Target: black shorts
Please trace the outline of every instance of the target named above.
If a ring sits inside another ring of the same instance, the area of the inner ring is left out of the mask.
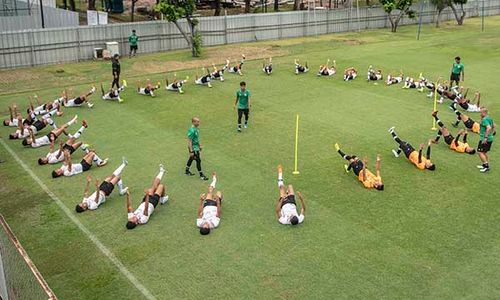
[[[215,200],[207,199],[204,202],[203,207],[212,206],[217,206],[217,202]]]
[[[74,99],[74,103],[77,105],[81,104],[85,101],[80,97],[78,97]]]
[[[32,120],[24,119],[22,123],[24,123],[22,124],[28,126],[32,125],[34,121],[33,122],[33,118]]]
[[[130,51],[135,50],[137,51],[138,49],[138,45],[130,45]]]
[[[292,204],[296,205],[295,196],[296,195],[289,195],[285,197],[283,203],[282,201],[281,207],[282,207],[286,204]]]
[[[201,78],[201,82],[204,83],[208,83],[210,80],[210,76],[204,76],[202,77]]]
[[[154,204],[152,205],[156,208],[158,204],[160,199],[160,195],[156,194],[152,195],[150,195],[149,198],[149,203]],[[145,202],[146,198],[146,196],[144,196],[142,202]]]
[[[296,69],[300,72],[305,72],[305,68],[301,66]]]
[[[65,143],[63,146],[63,150],[68,150],[70,153],[71,155],[76,149],[71,145],[69,145]]]
[[[82,161],[79,163],[83,166],[82,167],[83,172],[88,171],[91,167],[91,165],[87,163],[83,158]]]
[[[479,141],[478,148],[477,146],[477,151],[482,153],[486,153],[490,151],[492,143],[492,141],[486,143],[482,143],[482,141]]]
[[[468,120],[464,122],[464,124],[468,129],[472,129],[475,122],[473,120],[469,118]]]
[[[448,136],[444,136],[444,141],[445,139],[446,144],[451,145],[453,143],[454,139],[455,138],[451,135],[446,135]]]
[[[363,163],[360,159],[356,160],[350,164],[350,168],[352,169],[356,176],[358,176],[361,171],[362,171],[363,167]]]
[[[460,73],[458,74],[452,73],[450,77],[450,81],[460,81]]]
[[[406,142],[402,142],[400,145],[400,148],[404,153],[407,158],[409,158],[410,154],[415,150],[410,144]]]
[[[100,191],[104,192],[105,196],[109,196],[112,192],[114,188],[114,185],[112,183],[105,181],[104,181],[100,184],[99,189]]]
[[[244,109],[239,109],[238,107],[238,116],[242,116],[244,113],[247,117],[249,114],[249,110],[248,108]]]
[[[36,128],[37,132],[38,132],[43,129],[46,125],[46,124],[39,120],[35,121],[32,125],[33,126]]]

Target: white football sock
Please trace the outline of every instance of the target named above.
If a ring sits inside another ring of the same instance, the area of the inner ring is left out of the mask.
[[[85,129],[84,125],[83,127],[82,125],[81,127],[72,137],[76,139],[78,139],[81,135]]]
[[[210,185],[213,189],[214,187],[215,189],[217,180],[216,176],[213,176],[212,179],[212,181]]]
[[[122,172],[126,165],[127,164],[123,163],[113,172],[113,175],[118,177],[119,176],[120,176]]]

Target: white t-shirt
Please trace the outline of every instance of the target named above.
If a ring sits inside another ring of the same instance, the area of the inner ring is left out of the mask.
[[[59,156],[58,158],[59,150],[57,150],[53,152],[49,152],[46,156],[47,159],[49,164],[55,164],[64,160],[64,156],[62,152]]]
[[[81,163],[77,163],[79,164],[72,164],[71,171],[70,171],[68,166],[66,165],[61,166],[61,168],[63,171],[64,176],[71,176],[79,174],[83,172],[83,167]]]
[[[88,197],[83,199],[87,204],[89,210],[93,210],[97,209],[100,205],[106,201],[106,198],[104,192],[100,191],[99,190],[99,195],[98,202],[95,202],[96,195],[97,191],[96,191]]]
[[[32,140],[31,146],[34,148],[40,147],[46,145],[50,145],[50,140],[48,136],[43,136],[38,138],[33,141]]]
[[[198,218],[196,223],[198,227],[202,227],[204,223],[208,222],[210,228],[217,228],[220,222],[220,218],[217,215],[217,207],[215,206],[207,206],[203,208],[202,217],[203,218]]]
[[[142,202],[136,210],[132,213],[128,213],[128,219],[131,219],[134,215],[137,217],[139,225],[140,224],[146,224],[148,221],[150,216],[151,216],[155,209],[153,204],[151,203],[149,203],[148,216],[144,215],[145,206],[145,202]]]
[[[300,214],[300,216],[297,212],[297,210],[296,205],[290,203],[284,204],[281,209],[281,216],[279,219],[280,224],[289,225],[291,224],[290,220],[293,216],[297,216],[298,218],[299,224],[303,222],[304,220],[304,215]]]

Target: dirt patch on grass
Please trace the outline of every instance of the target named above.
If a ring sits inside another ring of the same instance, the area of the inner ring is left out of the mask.
[[[188,69],[193,69],[205,67],[210,67],[212,63],[213,63],[219,66],[224,65],[227,58],[231,61],[231,66],[234,65],[241,60],[241,55],[244,54],[247,60],[266,59],[270,57],[282,56],[288,54],[288,52],[274,46],[263,46],[259,47],[255,46],[236,46],[214,49],[207,49],[203,59],[195,59],[188,61],[165,61],[137,62],[133,64],[132,69],[138,72],[151,74],[156,73],[167,72]]]
[[[366,42],[361,40],[355,39],[345,39],[347,40],[342,40],[340,41],[348,45],[361,45],[366,43]]]

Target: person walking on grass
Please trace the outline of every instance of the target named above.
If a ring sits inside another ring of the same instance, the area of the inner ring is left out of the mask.
[[[136,30],[134,29],[128,39],[130,47],[129,59],[130,58],[133,56],[135,56],[138,49],[138,37],[136,34]]]
[[[464,81],[465,77],[464,76],[464,66],[461,62],[461,59],[459,56],[455,57],[455,61],[452,66],[450,77],[450,88],[453,87],[453,83],[455,82],[457,86],[460,86],[460,80]]]
[[[200,154],[202,150],[202,146],[199,139],[199,127],[200,121],[198,117],[192,117],[192,126],[189,128],[187,133],[188,141],[189,158],[186,166],[185,173],[187,176],[191,176],[196,175],[189,171],[193,161],[196,161],[196,166],[199,173],[200,178],[205,181],[209,179],[202,173],[201,163],[201,159]]]
[[[250,97],[251,95],[250,91],[246,89],[246,84],[244,81],[240,82],[240,88],[241,89],[236,92],[236,97],[234,105],[235,110],[237,106],[238,111],[237,128],[237,132],[241,132],[241,125],[242,117],[244,114],[245,118],[244,128],[248,128],[249,113],[250,111],[251,105],[251,101]]]
[[[113,79],[112,83],[111,88],[114,88],[116,85],[116,89],[119,89],[120,87],[120,82],[119,78],[120,76],[121,68],[119,60],[119,54],[115,54],[113,57],[112,62],[112,69]]]
[[[480,129],[479,136],[480,134],[480,139],[477,151],[482,162],[482,165],[477,166],[480,170],[480,172],[484,173],[489,171],[490,169],[488,158],[488,154],[486,154],[490,151],[494,138],[494,122],[488,114],[488,108],[483,107],[480,112],[481,118],[480,125]]]

